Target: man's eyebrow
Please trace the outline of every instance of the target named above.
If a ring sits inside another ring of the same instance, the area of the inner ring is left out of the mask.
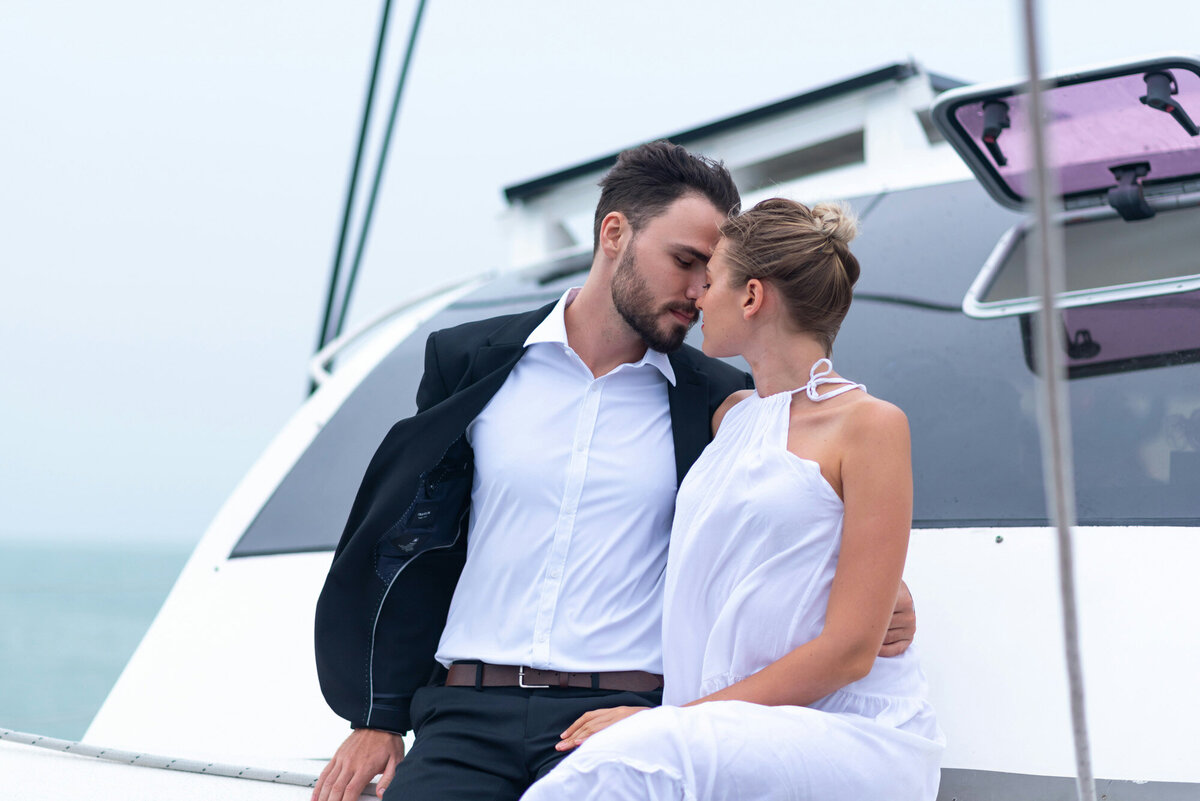
[[[675,246],[680,250],[689,254],[698,260],[706,262],[710,260],[712,255],[711,253],[706,253],[692,246],[683,244],[680,244]]]

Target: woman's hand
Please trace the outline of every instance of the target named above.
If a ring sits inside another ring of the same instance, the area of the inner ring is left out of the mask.
[[[621,706],[590,711],[581,716],[565,731],[560,736],[562,741],[556,745],[556,750],[563,751],[571,750],[584,742],[587,738],[617,722],[650,707],[643,707]]]

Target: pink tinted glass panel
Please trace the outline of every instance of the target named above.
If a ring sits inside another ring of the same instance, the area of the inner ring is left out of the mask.
[[[1138,99],[1147,93],[1143,72],[1084,84],[1053,89],[1046,96],[1048,125],[1047,132],[1051,150],[1051,164],[1057,171],[1060,191],[1067,195],[1106,189],[1117,184],[1108,167],[1135,162],[1147,161],[1152,166],[1145,182],[1200,174],[1200,137],[1193,137],[1168,113],[1144,105]],[[997,170],[1013,192],[1024,199],[1031,191],[1028,99],[1024,96],[1007,97],[1011,127],[1002,132],[997,142],[1009,163],[999,168],[981,141],[983,122],[982,102],[964,105],[955,111],[956,119],[968,133],[985,161]],[[1200,125],[1200,76],[1184,69],[1172,68],[1179,90],[1173,97],[1188,113],[1194,122]]]
[[[1100,351],[1093,359],[1068,359],[1070,366],[1117,361],[1147,356],[1200,349],[1200,292],[1188,292],[1064,310],[1063,319],[1069,336],[1073,338],[1080,329],[1087,330],[1094,342],[1100,345]]]

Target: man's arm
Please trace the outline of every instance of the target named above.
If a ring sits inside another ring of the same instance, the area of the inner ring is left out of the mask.
[[[911,594],[906,584],[901,581],[897,602],[879,655],[883,657],[897,656],[905,651],[914,639],[916,627],[915,605]]]
[[[382,797],[405,753],[404,743],[400,734],[379,729],[361,728],[352,731],[319,776],[312,795],[312,801],[357,801],[375,776],[381,776],[375,788],[377,796]],[[427,338],[424,370],[416,395],[417,410],[421,412],[446,399],[450,394],[443,380],[437,352],[436,331]]]

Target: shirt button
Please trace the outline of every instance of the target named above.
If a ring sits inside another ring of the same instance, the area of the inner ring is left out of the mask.
[[[547,634],[543,632],[538,635],[537,638],[539,642],[543,642],[544,643],[547,639]]]
[[[558,579],[561,574],[560,568],[555,568],[551,569],[550,574],[550,578],[554,579]]]

